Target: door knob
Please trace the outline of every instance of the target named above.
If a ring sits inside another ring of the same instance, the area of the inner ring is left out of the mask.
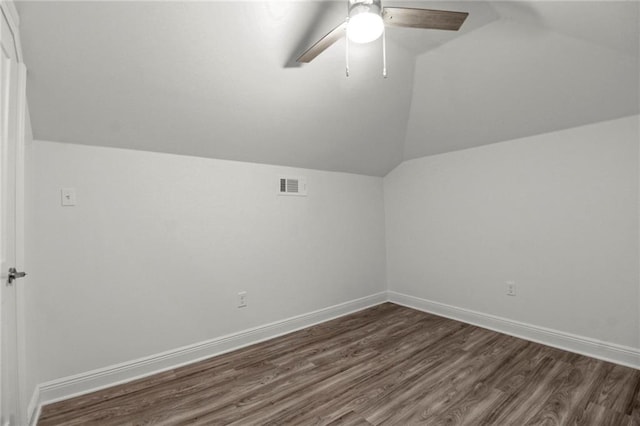
[[[8,284],[12,284],[14,280],[27,276],[26,272],[19,272],[13,267],[9,269],[8,274]]]

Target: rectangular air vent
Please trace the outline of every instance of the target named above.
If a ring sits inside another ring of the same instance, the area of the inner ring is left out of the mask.
[[[307,196],[307,190],[306,179],[299,177],[279,177],[279,194],[282,195]]]

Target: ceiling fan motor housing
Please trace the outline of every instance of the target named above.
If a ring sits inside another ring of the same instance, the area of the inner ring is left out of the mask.
[[[349,17],[351,18],[362,13],[373,13],[381,16],[382,11],[381,0],[349,0]]]

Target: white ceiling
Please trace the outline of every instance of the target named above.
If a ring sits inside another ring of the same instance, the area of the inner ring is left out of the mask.
[[[464,2],[386,1],[388,5],[467,11],[471,14],[459,32],[391,28],[388,32],[387,45],[389,78],[382,79],[380,42],[367,46],[351,45],[351,77],[344,77],[345,42],[338,42],[310,64],[298,66],[293,59],[345,17],[345,2],[272,1],[228,2],[129,1],[125,2],[85,1],[19,1],[23,50],[28,70],[28,101],[36,139],[127,148],[383,176],[403,160],[527,136],[639,113],[640,108],[639,63],[639,3],[634,1],[502,2]]]

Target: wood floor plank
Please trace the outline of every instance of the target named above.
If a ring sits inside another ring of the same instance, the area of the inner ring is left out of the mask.
[[[224,411],[211,411],[206,415],[202,415],[198,420],[213,422],[219,421],[223,418],[227,422],[237,421],[241,424],[247,422],[257,421],[258,417],[264,420],[292,421],[291,416],[296,417],[301,409],[310,410],[319,402],[323,402],[323,397],[318,395],[316,390],[323,391],[326,387],[326,382],[335,379],[330,375],[326,375],[317,380],[310,381],[305,389],[304,398],[313,401],[313,405],[300,402],[300,395],[293,393],[281,398],[278,402],[278,412],[260,412],[254,417],[247,417],[235,418],[236,413],[233,407],[227,407],[228,413]],[[378,351],[374,363],[369,363],[365,360],[357,363],[348,363],[350,356],[343,356],[338,363],[336,359],[331,363],[319,363],[319,369],[328,365],[341,365],[340,374],[349,378],[344,384],[335,384],[334,389],[343,390],[358,379],[358,373],[370,375],[374,373],[376,368],[386,368],[385,364],[379,362],[380,355]],[[450,333],[460,328],[457,324],[447,323],[447,327],[437,327],[427,329],[436,333]],[[344,350],[362,351],[357,348],[357,341]],[[354,366],[358,366],[355,371],[350,369]],[[335,390],[330,395],[335,395]],[[430,321],[431,317],[426,319]]]
[[[496,388],[491,388],[482,383],[477,383],[470,392],[466,393],[464,397],[458,400],[440,413],[425,420],[425,424],[434,425],[478,425],[478,419],[486,416],[495,409],[504,398],[504,393]]]
[[[288,395],[297,393],[316,381],[333,376],[345,370],[345,366],[326,365],[321,368],[309,363],[308,376],[297,371],[277,377],[270,373],[251,381],[243,380],[236,380],[216,386],[206,383],[205,388],[196,393],[192,393],[189,398],[181,399],[173,403],[163,400],[158,401],[143,411],[143,415],[154,415],[159,419],[158,412],[165,411],[169,403],[172,408],[171,412],[166,413],[177,423],[185,422],[192,423],[197,420],[202,424],[206,424],[208,413],[215,413],[213,418],[217,421],[227,424],[232,422],[238,417],[243,417],[242,411],[235,408],[238,403],[246,410],[264,410],[271,405],[271,401],[281,400]],[[359,353],[350,358],[351,364],[357,364],[376,355],[373,351]]]
[[[594,403],[589,403],[589,404],[582,419],[583,424],[605,426],[632,426],[632,420],[630,416],[609,409]]]
[[[638,382],[638,378],[634,369],[622,366],[616,365],[611,370],[601,385],[599,394],[593,402],[597,405],[624,414],[628,414],[628,408],[632,403],[637,391],[636,386]]]
[[[360,375],[354,376],[342,386],[327,394],[323,398],[313,397],[316,404],[312,407],[307,407],[303,410],[290,410],[281,414],[277,420],[283,424],[306,424],[310,422],[325,424],[333,421],[344,412],[354,411],[370,399],[372,393],[376,398],[383,393],[388,392],[395,387],[404,384],[403,378],[418,371],[425,371],[433,368],[439,363],[446,363],[452,353],[445,348],[431,356],[425,356],[428,349],[427,345],[421,346],[417,345],[412,353],[403,352],[403,359],[395,359],[391,367],[386,363],[379,362],[382,357],[378,357],[365,367]],[[351,395],[359,395],[356,402],[351,399]],[[386,359],[390,359],[391,353],[388,353]],[[317,402],[323,403],[319,406]]]
[[[442,384],[440,392],[436,393],[429,398],[425,398],[412,408],[403,416],[394,415],[393,420],[398,424],[422,423],[433,424],[447,423],[452,421],[461,422],[466,418],[465,411],[471,411],[471,406],[481,403],[493,403],[504,393],[486,383],[499,373],[517,350],[524,342],[509,336],[500,336],[501,338],[483,351],[475,355],[473,361],[468,364],[454,375],[449,375],[446,382]]]
[[[324,423],[328,426],[338,426],[336,425],[345,426],[373,426],[360,416],[355,413],[351,411],[337,418],[329,423]]]
[[[432,425],[640,425],[640,371],[571,353],[389,303],[381,305],[183,367],[86,395],[44,406],[38,425],[61,425],[243,425]]]
[[[590,358],[582,357],[573,364],[579,369],[581,374],[588,377],[580,386],[579,398],[573,401],[569,415],[566,422],[567,424],[574,425],[585,424],[585,416],[588,405],[594,401],[599,396],[601,386],[610,371],[615,365]]]
[[[534,416],[528,420],[527,425],[548,424],[566,424],[572,408],[579,411],[583,409],[584,405],[581,401],[586,401],[586,396],[592,387],[591,384],[596,376],[598,361],[592,360],[586,360],[596,362],[587,362],[583,363],[582,368],[568,365],[568,374],[556,383],[551,384],[553,391],[546,401],[543,402]]]
[[[367,420],[373,424],[394,423],[392,419],[407,411],[412,409],[421,401],[442,395],[440,391],[447,381],[455,382],[461,370],[473,360],[471,353],[466,352],[448,362],[441,368],[425,371],[414,371],[403,381],[401,385],[388,394],[382,395],[372,401],[361,411]]]
[[[428,354],[424,351],[415,352],[407,355],[401,359],[397,359],[390,365],[382,362],[383,367],[368,373],[363,379],[349,384],[349,387],[334,393],[331,399],[315,410],[311,410],[297,420],[302,424],[312,420],[317,424],[324,424],[331,423],[344,412],[353,411],[361,412],[367,405],[377,405],[376,401],[380,399],[384,400],[390,398],[389,394],[407,384],[406,379],[410,377],[418,377],[421,372],[434,370],[440,365],[447,364],[450,359],[458,355],[454,350],[459,353],[459,349],[443,348],[441,350]]]
[[[543,350],[539,345],[532,343],[525,343],[519,347],[514,348],[514,352],[512,357],[506,361],[501,371],[491,378],[490,386],[494,386],[506,394],[510,395],[518,392],[531,377],[534,373],[543,359],[548,358],[544,356]]]

